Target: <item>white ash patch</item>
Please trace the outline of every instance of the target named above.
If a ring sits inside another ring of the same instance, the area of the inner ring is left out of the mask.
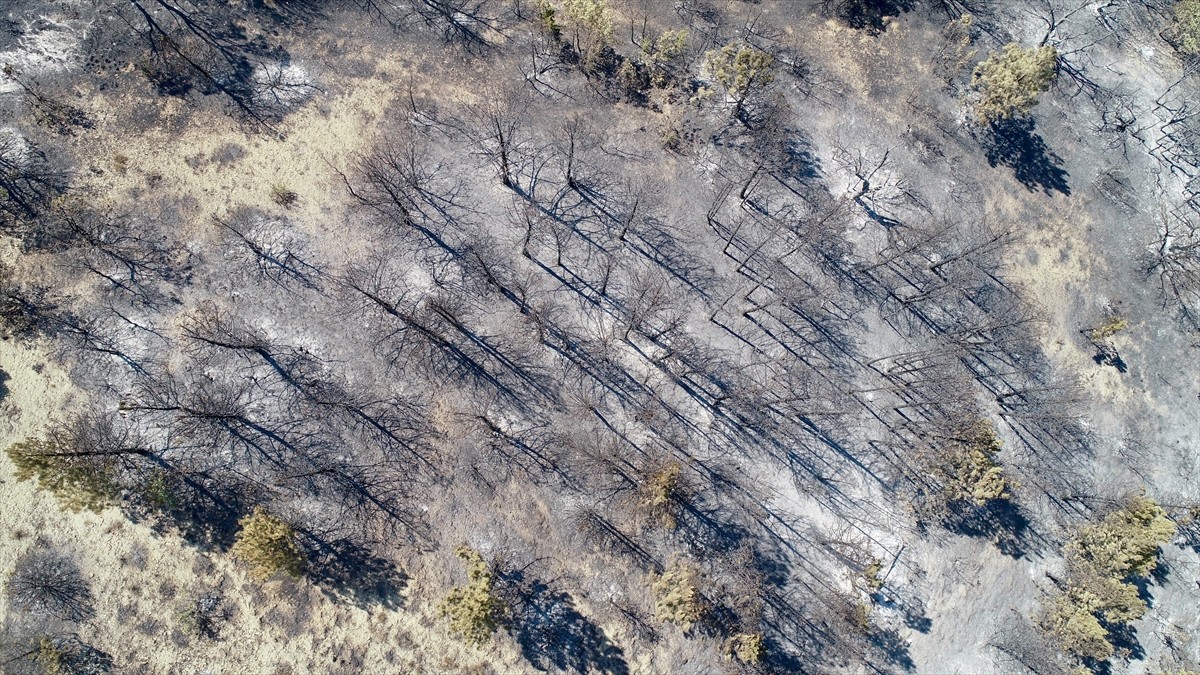
[[[18,131],[10,127],[0,127],[0,157],[3,157],[4,163],[19,168],[27,166],[32,158],[32,148],[26,138]]]
[[[15,49],[0,52],[0,66],[9,65],[19,74],[24,73],[32,75],[65,72],[78,64],[81,56],[80,46],[90,25],[89,21],[46,15],[24,22],[23,33]],[[0,72],[0,94],[21,90],[19,84],[11,77]]]
[[[300,106],[320,90],[306,69],[294,64],[275,62],[260,64],[255,70],[251,78],[255,98],[258,103],[279,112],[285,112]]]

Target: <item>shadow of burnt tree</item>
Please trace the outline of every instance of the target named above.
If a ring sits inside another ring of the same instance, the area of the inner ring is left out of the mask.
[[[349,540],[342,539],[327,542],[315,541],[315,550],[309,553],[306,574],[327,596],[351,602],[363,608],[376,604],[390,610],[400,609],[402,602],[401,593],[407,581],[406,576],[389,561],[373,554],[363,546]]]
[[[990,500],[985,506],[978,506],[970,502],[963,503],[945,518],[942,523],[945,528],[951,532],[971,537],[986,538],[990,539],[1002,553],[1017,559],[1024,557],[1028,551],[1031,535],[1029,519],[1015,502],[1006,499]]]
[[[0,669],[7,675],[43,675],[47,673],[59,673],[77,675],[100,675],[114,671],[113,659],[110,654],[82,641],[76,636],[54,635],[6,625],[0,633]]]
[[[248,504],[253,501],[238,486],[202,476],[162,471],[151,475],[123,504],[123,509],[132,522],[148,524],[158,534],[173,532],[189,544],[205,551],[226,551],[232,546],[239,527],[238,520],[249,509]]]
[[[527,578],[521,570],[501,574],[502,591],[510,607],[510,619],[508,629],[520,647],[522,654],[535,669],[542,671],[561,671],[583,673],[596,672],[623,675],[629,672],[622,649],[611,642],[602,630],[576,609],[574,602],[567,593],[554,590],[546,582]]]
[[[895,629],[873,629],[867,638],[870,645],[879,651],[889,665],[897,666],[906,672],[915,670],[915,664],[911,656],[908,645],[901,635]]]
[[[914,8],[916,4],[913,0],[841,0],[836,2],[832,0],[825,0],[826,9],[832,6],[837,18],[856,30],[863,30],[871,34],[878,34],[884,31],[888,19],[897,16]]]
[[[1015,178],[1030,191],[1041,190],[1047,194],[1054,192],[1070,195],[1071,191],[1067,181],[1068,173],[1061,166],[1062,159],[1050,149],[1040,135],[1035,131],[1036,121],[1031,118],[1009,120],[993,123],[982,143],[990,166],[995,167],[1003,165],[1012,169]]]

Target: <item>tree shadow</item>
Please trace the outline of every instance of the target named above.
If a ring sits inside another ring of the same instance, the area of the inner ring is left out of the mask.
[[[838,18],[852,28],[858,30],[862,30],[873,35],[881,34],[886,28],[888,19],[899,16],[903,13],[912,10],[916,4],[913,0],[842,0],[836,4],[835,13]],[[827,0],[826,6],[832,3]]]
[[[867,638],[868,642],[883,654],[888,663],[899,667],[906,671],[911,671],[915,669],[915,664],[910,654],[908,645],[895,629],[873,629]]]
[[[388,610],[397,610],[403,602],[401,594],[408,578],[389,561],[375,555],[364,547],[349,540],[343,539],[334,541],[317,543],[317,550],[308,557],[307,575],[329,597],[350,601],[360,607],[379,605]]]
[[[968,502],[945,518],[942,524],[949,531],[971,537],[990,539],[1001,552],[1016,559],[1024,557],[1027,552],[1030,534],[1030,522],[1017,503],[1007,499],[989,500],[986,505],[981,507]]]
[[[133,522],[147,524],[159,535],[173,533],[189,544],[205,551],[226,551],[232,546],[239,527],[238,519],[248,510],[249,499],[237,487],[199,476],[176,475],[165,472],[161,476],[161,486],[154,490],[146,490],[135,498],[128,500],[122,505],[127,517]]]
[[[1134,661],[1143,660],[1146,655],[1145,650],[1138,640],[1136,627],[1130,623],[1119,623],[1109,624],[1105,621],[1105,626],[1109,632],[1111,642],[1115,650],[1119,653],[1127,650],[1128,655],[1124,658]]]
[[[1181,540],[1180,547],[1189,547],[1195,552],[1200,553],[1200,508],[1196,508],[1195,513],[1196,517],[1192,517],[1189,521],[1179,523],[1178,532],[1178,536]]]
[[[1048,147],[1040,135],[1035,131],[1036,121],[1032,118],[1022,118],[992,123],[983,144],[989,166],[996,167],[1001,165],[1011,168],[1016,179],[1030,191],[1040,190],[1047,194],[1057,192],[1067,195],[1071,194],[1067,171],[1061,167],[1062,159]]]
[[[510,606],[511,618],[508,629],[521,648],[522,654],[535,669],[542,671],[552,670],[585,673],[597,672],[624,675],[630,672],[622,649],[611,642],[602,630],[578,611],[572,598],[567,593],[555,590],[543,581],[527,578],[522,571],[511,571],[500,576]]]

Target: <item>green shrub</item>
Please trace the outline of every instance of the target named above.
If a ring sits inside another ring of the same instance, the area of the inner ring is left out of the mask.
[[[742,41],[733,41],[718,50],[708,51],[705,56],[705,64],[716,83],[722,87],[728,99],[735,103],[735,114],[740,114],[745,104],[754,93],[764,88],[774,80],[774,58],[771,54]]]
[[[614,34],[614,25],[612,11],[606,0],[563,0],[561,4],[561,14],[571,31],[573,45],[580,58],[581,64],[585,70],[591,70],[597,65],[604,50],[611,45]],[[557,13],[550,14],[551,27]]]
[[[18,481],[36,479],[39,488],[51,492],[65,509],[75,512],[85,509],[98,513],[118,499],[120,488],[115,479],[115,470],[110,457],[76,452],[56,442],[33,438],[27,438],[8,447],[6,452],[16,468],[15,475]]]
[[[1066,589],[1057,594],[1042,615],[1042,626],[1057,642],[1063,651],[1081,659],[1107,660],[1114,652],[1105,624],[1120,625],[1142,618],[1147,608],[1131,578],[1148,575],[1155,568],[1158,549],[1175,534],[1175,525],[1154,501],[1138,495],[1096,524],[1086,526],[1064,547],[1070,574]]]
[[[1100,623],[1088,598],[1075,594],[1069,590],[1056,595],[1043,619],[1043,627],[1057,642],[1062,650],[1077,657],[1102,661],[1111,657],[1114,651],[1107,632]]]
[[[723,652],[728,659],[736,658],[744,663],[753,665],[761,662],[765,656],[764,635],[760,632],[755,633],[738,633],[726,640]]]
[[[453,588],[442,602],[439,611],[442,616],[450,619],[450,629],[472,644],[479,645],[486,644],[503,621],[508,611],[507,605],[494,591],[494,574],[489,565],[478,551],[463,545],[455,549],[456,556],[463,560],[467,567],[469,584]]]
[[[676,560],[660,575],[655,575],[652,579],[652,589],[655,600],[655,617],[660,621],[676,624],[686,629],[704,617],[705,607],[698,585],[700,577],[699,570],[692,564],[684,561]]]
[[[231,551],[233,556],[249,566],[251,576],[260,581],[268,579],[279,571],[294,577],[301,576],[304,566],[304,558],[292,527],[285,521],[257,506],[252,513],[239,521],[240,528]]]
[[[972,87],[980,92],[980,98],[976,105],[976,112],[981,125],[1028,115],[1036,103],[1038,95],[1047,89],[1055,78],[1058,53],[1053,46],[1025,49],[1014,43],[1010,43],[976,67],[973,74]]]
[[[671,462],[649,475],[642,486],[642,505],[650,516],[667,529],[674,529],[677,525],[675,514],[676,501],[681,495],[681,466],[677,463]]]
[[[1181,0],[1173,6],[1173,24],[1170,29],[1171,35],[1175,41],[1180,52],[1189,55],[1200,55],[1200,0]]]
[[[989,420],[985,419],[949,435],[945,442],[928,461],[927,471],[941,483],[940,494],[935,494],[931,505],[936,512],[941,512],[952,502],[970,501],[978,506],[985,506],[991,501],[1011,498],[1010,489],[1012,485],[995,457],[1002,448],[1003,442],[996,434]]]
[[[1100,523],[1084,527],[1080,533],[1066,548],[1067,558],[1076,569],[1091,570],[1093,575],[1123,580],[1131,576],[1145,576],[1155,568],[1158,548],[1175,534],[1175,524],[1167,518],[1165,511],[1152,500],[1141,495],[1131,499],[1123,508],[1108,515]]]
[[[1122,317],[1118,316],[1111,317],[1103,324],[1090,330],[1089,335],[1093,341],[1100,341],[1109,338],[1128,327],[1128,321]]]

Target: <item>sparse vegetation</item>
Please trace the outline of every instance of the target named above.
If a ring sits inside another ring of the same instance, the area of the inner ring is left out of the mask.
[[[1195,55],[1200,54],[1200,0],[1178,0],[1172,8],[1173,16],[1173,24],[1170,30],[1177,42],[1179,50],[1186,55]]]
[[[1200,111],[1190,2],[791,0],[412,0],[202,2],[198,0],[10,0],[0,17],[0,394],[7,419],[3,514],[8,544],[0,671],[169,672],[214,666],[233,672],[952,672],[983,668],[1053,673],[1075,666],[1122,675],[1197,663],[1191,570],[1200,544],[1192,447],[1199,408],[1189,370],[1200,325]],[[1132,476],[1163,500],[1120,502]],[[1065,571],[1055,569],[1054,541],[1066,531]]]
[[[289,189],[286,185],[280,184],[273,184],[271,187],[271,197],[273,202],[282,207],[289,208],[296,204],[299,199],[299,195],[295,192]]]

